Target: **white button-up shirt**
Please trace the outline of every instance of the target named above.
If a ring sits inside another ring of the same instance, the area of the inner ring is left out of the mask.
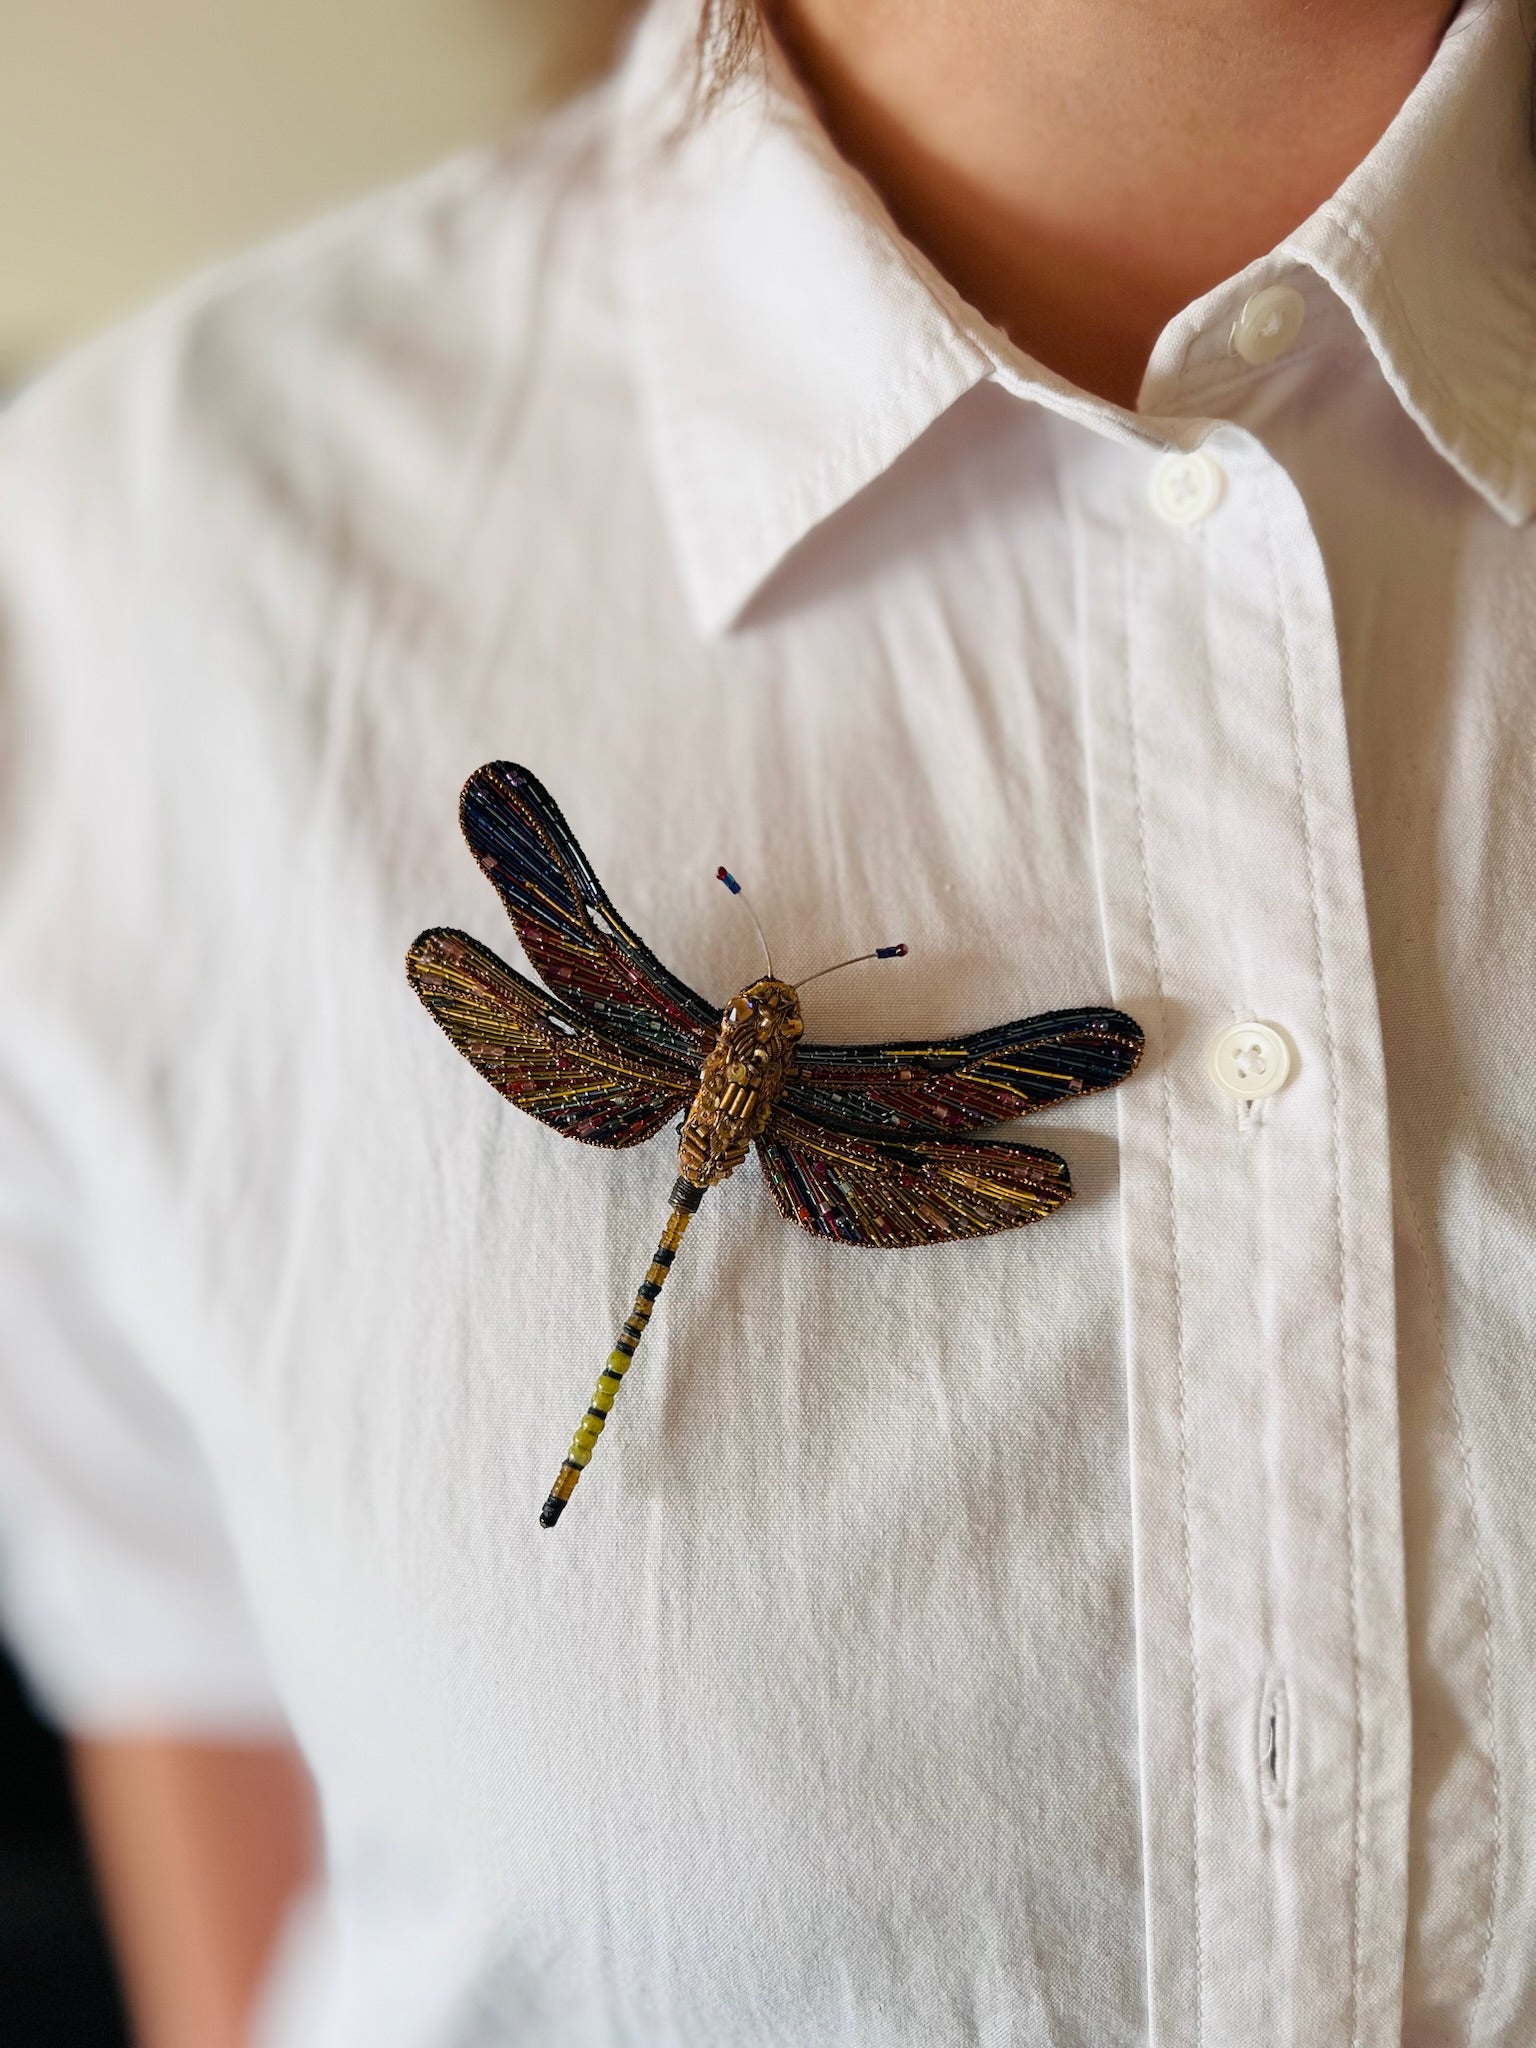
[[[1169,324],[1129,413],[1019,354],[906,244],[781,73],[670,141],[679,10],[655,9],[616,78],[503,152],[475,154],[203,280],[63,367],[13,407],[0,454],[4,690],[0,1582],[9,1629],[43,1698],[78,1728],[294,1726],[322,1789],[336,1936],[288,2038],[335,2048],[1420,2048],[1536,2041],[1536,1617],[1527,1536],[1536,1438],[1535,1008],[1536,176],[1526,132],[1531,66],[1514,0],[1478,0],[1365,164],[1293,237]],[[432,1027],[401,970],[419,928],[454,923],[526,965],[454,817],[469,770],[518,759],[552,789],[623,915],[681,976],[719,1002],[759,971],[751,926],[713,880],[722,860],[744,880],[791,974],[897,939],[911,951],[806,991],[810,1040],[921,1039],[1076,1004],[1115,1003],[1144,1026],[1147,1056],[1124,1086],[1022,1127],[1068,1159],[1079,1198],[1035,1228],[918,1252],[847,1250],[787,1227],[750,1167],[696,1221],[591,1468],[554,1533],[536,1515],[665,1214],[671,1141],[616,1153],[570,1144],[500,1100]]]

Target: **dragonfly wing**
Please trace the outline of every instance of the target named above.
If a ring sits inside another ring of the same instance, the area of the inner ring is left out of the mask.
[[[697,1067],[719,1029],[719,1012],[662,965],[618,915],[552,798],[531,773],[515,763],[493,762],[475,771],[463,789],[460,810],[463,832],[479,864],[496,887],[532,964],[549,987],[600,1027]]]
[[[1018,1144],[920,1136],[898,1138],[830,1126],[783,1109],[782,1100],[765,1136],[758,1141],[760,1164],[782,1215],[814,1235],[849,1244],[902,1248],[991,1234],[1038,1220],[1069,1199],[1072,1191],[1066,1162],[1050,1152]]]
[[[892,1133],[957,1133],[1001,1122],[1116,1085],[1134,1071],[1143,1050],[1143,1032],[1131,1017],[1111,1009],[1077,1009],[1048,1013],[951,1040],[855,1046],[800,1045],[782,1099],[787,1108],[835,1123],[850,1122]]]
[[[424,931],[407,955],[407,973],[413,988],[454,1045],[505,1098],[564,1135],[607,1147],[627,1147],[650,1137],[689,1105],[696,1078],[687,1068],[593,1028],[589,1020],[523,978],[470,936],[448,928]]]

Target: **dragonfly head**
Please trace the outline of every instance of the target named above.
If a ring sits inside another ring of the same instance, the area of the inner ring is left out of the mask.
[[[783,1061],[804,1031],[796,989],[773,977],[764,977],[733,997],[722,1015],[722,1040],[730,1060],[756,1070]]]

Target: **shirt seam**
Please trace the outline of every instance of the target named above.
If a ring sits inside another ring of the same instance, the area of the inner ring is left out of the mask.
[[[1194,1931],[1195,2014],[1193,2048],[1200,2048],[1204,2037],[1204,1895],[1200,1846],[1201,1822],[1200,1726],[1202,1694],[1199,1649],[1194,1613],[1192,1546],[1189,1511],[1190,1479],[1186,1333],[1182,1244],[1175,1184],[1171,1081],[1167,1059],[1169,1036],[1167,999],[1159,929],[1151,882],[1136,705],[1136,681],[1128,570],[1123,556],[1122,614],[1125,624],[1125,690],[1129,734],[1132,795],[1137,824],[1137,849],[1159,1015],[1161,1103],[1170,1239],[1173,1256],[1179,1435],[1179,1496],[1182,1542],[1182,1568],[1190,1681],[1191,1845],[1195,1900]]]
[[[1338,1048],[1322,933],[1317,866],[1308,786],[1303,763],[1290,636],[1272,524],[1266,516],[1263,523],[1279,632],[1279,648],[1308,882],[1309,909],[1326,1051],[1330,1108],[1330,1151],[1334,1197],[1335,1260],[1337,1269],[1337,1343],[1345,1491],[1345,1535],[1349,1587],[1352,1769],[1351,1774],[1351,1863],[1349,1927],[1349,1999],[1346,2032],[1349,2043],[1358,2043],[1361,1955],[1361,1809],[1363,1753],[1361,1716],[1360,1627],[1354,1460],[1348,1267],[1341,1167],[1341,1111],[1338,1080]]]

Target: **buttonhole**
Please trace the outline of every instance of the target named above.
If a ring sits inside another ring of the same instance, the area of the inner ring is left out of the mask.
[[[1266,1803],[1275,1807],[1283,1807],[1287,1804],[1290,1735],[1287,1698],[1283,1684],[1273,1682],[1265,1686],[1261,1700],[1259,1720],[1259,1760],[1261,1793]]]

